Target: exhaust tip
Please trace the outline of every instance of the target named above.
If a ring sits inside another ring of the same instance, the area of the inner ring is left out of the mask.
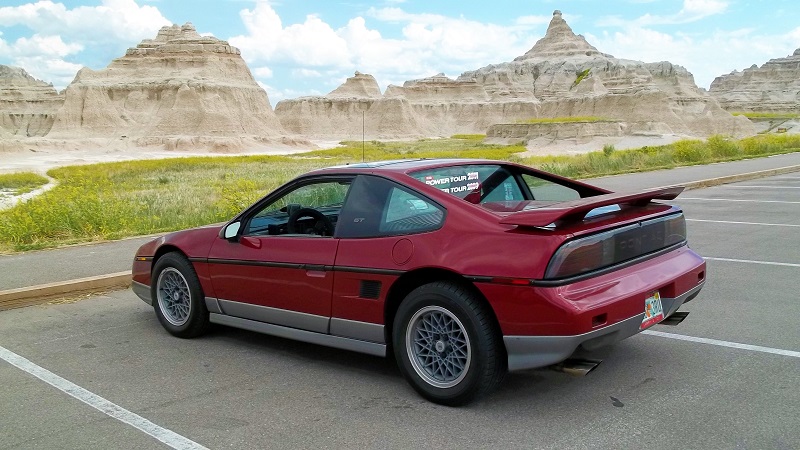
[[[665,325],[674,326],[680,324],[689,314],[689,312],[684,312],[678,311],[669,316],[663,320],[660,324]]]
[[[602,361],[600,360],[578,359],[569,359],[549,367],[553,370],[561,372],[577,377],[586,375],[597,368]]]

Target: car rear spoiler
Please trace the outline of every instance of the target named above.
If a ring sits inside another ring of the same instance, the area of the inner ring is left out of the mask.
[[[545,227],[558,221],[573,220],[581,220],[587,213],[596,208],[613,205],[623,205],[642,206],[653,200],[671,200],[675,198],[684,190],[684,186],[678,186],[649,190],[634,194],[626,193],[612,193],[582,198],[581,199],[559,203],[550,206],[514,213],[502,219],[501,224],[537,227]]]

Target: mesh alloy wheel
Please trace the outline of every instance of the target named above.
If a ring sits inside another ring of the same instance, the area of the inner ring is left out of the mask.
[[[159,307],[165,319],[171,324],[178,327],[183,326],[189,319],[191,311],[192,298],[188,283],[183,275],[175,268],[169,267],[160,272],[157,282],[157,298]]]
[[[469,336],[460,320],[451,312],[441,306],[427,306],[416,312],[412,317],[406,330],[406,347],[409,359],[415,371],[426,383],[438,388],[448,388],[458,385],[467,374],[472,355]]]

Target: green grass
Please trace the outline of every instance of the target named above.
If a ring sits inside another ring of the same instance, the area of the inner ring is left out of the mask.
[[[362,161],[362,142],[344,142],[342,147],[289,156],[198,157],[111,163],[65,167],[52,170],[47,174],[59,181],[57,187],[0,213],[0,251],[7,252],[162,232],[225,221],[268,192],[290,179],[315,168]],[[366,161],[412,158],[488,158],[519,162],[568,177],[583,178],[737,159],[800,151],[800,135],[765,135],[734,141],[717,135],[705,140],[683,140],[669,145],[628,150],[607,149],[576,156],[521,157],[524,147],[517,145],[510,146],[488,145],[477,139],[427,139],[410,142],[365,142]]]
[[[571,116],[567,117],[545,118],[534,118],[522,120],[517,122],[523,124],[555,123],[564,123],[587,122],[601,122],[610,121],[610,119],[604,117],[588,116]]]
[[[705,140],[681,140],[668,145],[643,147],[638,149],[603,151],[599,151],[573,156],[548,156],[521,158],[522,163],[564,176],[572,178],[588,178],[626,173],[665,169],[681,166],[704,164],[780,154],[800,151],[800,135],[762,135],[738,140],[730,139],[716,134]]]
[[[451,136],[451,139],[472,140],[484,140],[486,136],[485,134],[457,134]]]
[[[513,145],[509,146],[493,144],[486,144],[477,139],[423,139],[415,141],[392,142],[372,141],[364,142],[364,160],[373,161],[387,159],[430,158],[477,158],[506,159],[511,158],[513,154],[526,151],[522,145]],[[357,162],[362,161],[362,141],[344,141],[340,147],[306,153],[298,156],[302,158],[316,158],[334,161]]]
[[[27,193],[47,184],[50,181],[45,177],[38,174],[26,172],[19,172],[21,173],[0,174],[0,190],[7,191],[12,195],[19,195]]]
[[[591,68],[588,68],[581,71],[577,71],[576,74],[576,80],[573,82],[572,87],[573,88],[576,86],[582,81],[589,76]]]
[[[732,115],[737,116],[742,116],[746,117],[750,119],[793,119],[800,118],[800,114],[788,113],[777,113],[755,112],[733,112]]]

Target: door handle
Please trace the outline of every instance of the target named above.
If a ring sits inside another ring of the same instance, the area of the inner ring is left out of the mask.
[[[307,276],[313,277],[324,278],[326,275],[325,265],[318,265],[308,264],[304,266]]]

